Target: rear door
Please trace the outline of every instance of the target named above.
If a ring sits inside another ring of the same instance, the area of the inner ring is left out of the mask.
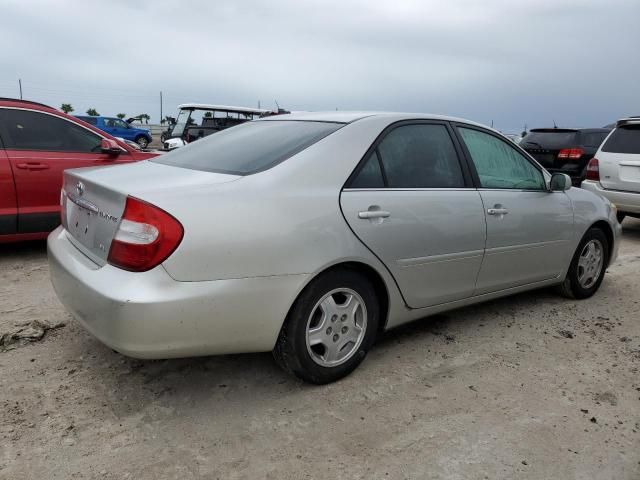
[[[512,144],[493,133],[479,128],[459,124],[457,130],[474,170],[485,212],[487,233],[486,250],[478,278],[476,294],[483,294],[557,277],[567,266],[571,258],[570,244],[573,234],[573,206],[566,192],[549,192],[541,169],[516,149]]]
[[[633,124],[617,127],[603,144],[598,155],[600,174],[600,182],[605,189],[633,192],[640,192],[640,120],[637,124]]]
[[[460,162],[459,149],[448,124],[441,122],[403,122],[389,127],[372,147],[349,180],[341,195],[341,205],[344,216],[356,235],[388,268],[396,280],[408,305],[414,309],[466,298],[472,295],[482,259],[485,241],[485,223],[480,196],[472,184],[467,165]]]
[[[2,139],[0,135],[0,236],[10,234],[15,234],[17,231],[17,206],[15,189],[13,176],[8,157],[3,147]]]
[[[60,192],[62,185],[63,171],[70,168],[107,165],[114,164],[114,157],[102,154],[100,144],[102,138],[94,132],[55,114],[35,110],[12,108],[0,109],[0,122],[7,155],[14,177],[18,212],[17,225],[17,233],[33,233],[50,231],[59,224],[60,214]],[[117,161],[130,159],[130,155],[124,151]]]

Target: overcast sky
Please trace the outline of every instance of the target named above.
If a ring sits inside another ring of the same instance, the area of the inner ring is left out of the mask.
[[[640,113],[640,0],[598,1],[527,0],[353,1],[348,0],[180,1],[148,0],[74,1],[0,0],[0,96],[18,97],[18,78],[22,79],[24,97],[59,107],[62,102],[71,103],[78,114],[93,106],[103,115],[148,113],[157,122],[160,114],[159,91],[164,93],[164,114],[176,115],[178,103],[197,102],[250,106],[274,107],[274,101],[291,110],[386,110],[451,114],[490,124],[507,132],[556,123],[561,126],[601,126],[620,117]]]

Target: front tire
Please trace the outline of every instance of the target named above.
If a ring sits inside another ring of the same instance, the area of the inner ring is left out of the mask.
[[[326,384],[344,377],[353,371],[363,360],[374,341],[379,324],[380,310],[374,287],[367,277],[354,270],[346,269],[336,269],[323,274],[311,282],[298,297],[288,314],[273,352],[276,362],[285,370],[308,382],[316,384]]]
[[[583,299],[591,297],[599,288],[603,280],[608,263],[610,247],[606,236],[602,230],[598,228],[591,228],[585,234],[574,254],[573,258],[565,279],[559,287],[560,293],[567,298],[578,299]]]
[[[141,149],[146,149],[149,143],[149,142],[147,138],[143,136],[140,136],[135,139],[135,142],[139,145]]]

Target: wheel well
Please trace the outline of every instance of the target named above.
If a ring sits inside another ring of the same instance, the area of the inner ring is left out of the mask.
[[[609,248],[609,257],[607,260],[607,266],[609,262],[613,251],[614,236],[610,225],[606,221],[600,220],[593,224],[590,228],[596,228],[601,230],[606,236]]]
[[[374,287],[379,304],[381,317],[379,324],[378,331],[381,332],[385,329],[388,319],[389,313],[389,294],[385,282],[377,271],[372,267],[364,263],[351,261],[352,262],[345,262],[334,265],[321,272],[315,278],[329,271],[337,269],[346,268],[359,272],[368,278]]]

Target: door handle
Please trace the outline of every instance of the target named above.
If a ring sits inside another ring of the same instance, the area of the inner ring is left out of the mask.
[[[507,209],[505,208],[490,208],[486,210],[489,215],[505,215],[509,213]]]
[[[28,163],[17,163],[16,166],[17,168],[31,170],[41,170],[48,169],[49,165],[48,164],[40,163],[32,163],[26,162]]]
[[[390,212],[381,210],[369,210],[367,211],[362,211],[358,213],[358,218],[363,219],[387,218],[390,216]]]

